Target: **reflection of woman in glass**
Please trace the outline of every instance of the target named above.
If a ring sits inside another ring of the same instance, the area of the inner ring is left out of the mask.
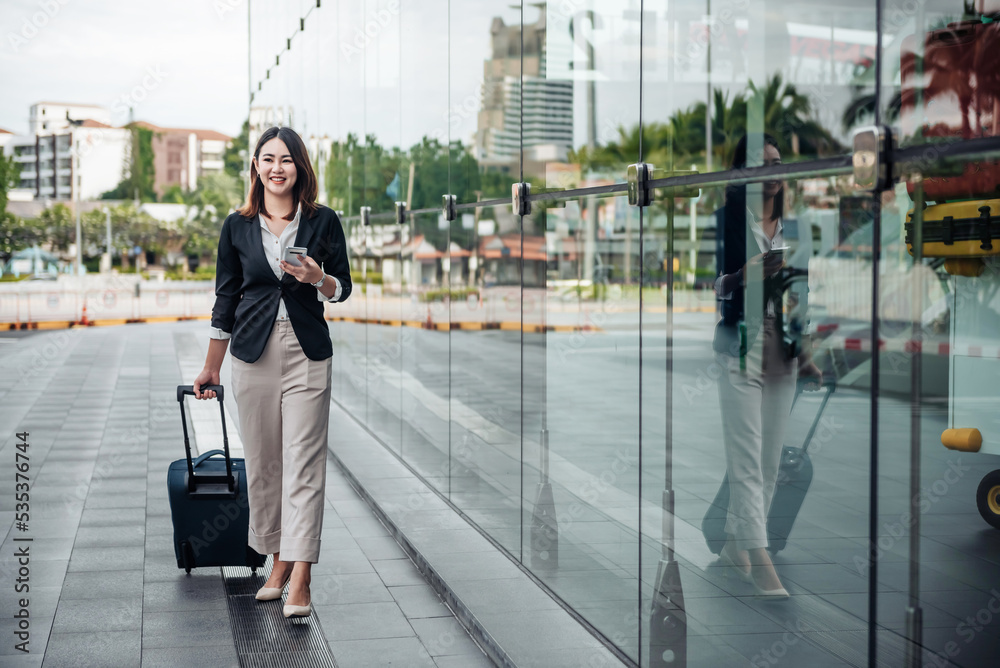
[[[779,468],[783,438],[794,394],[799,362],[787,353],[778,316],[782,307],[780,294],[771,290],[771,280],[784,265],[783,207],[784,191],[783,182],[776,180],[755,184],[727,187],[722,219],[720,276],[716,282],[716,292],[721,304],[722,319],[717,328],[714,345],[717,361],[725,371],[719,381],[719,388],[730,497],[726,526],[727,540],[719,558],[736,569],[756,587],[759,596],[788,597],[767,552],[767,520]],[[767,134],[757,137],[763,153],[753,164],[775,165],[781,162],[776,139]],[[747,167],[748,137],[744,136],[736,146],[732,169]],[[803,370],[810,375],[819,375],[812,362],[804,362]]]

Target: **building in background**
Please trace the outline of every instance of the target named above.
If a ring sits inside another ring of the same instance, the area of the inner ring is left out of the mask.
[[[206,175],[222,173],[224,169],[224,154],[232,138],[222,133],[211,130],[199,129],[164,128],[145,121],[138,121],[136,125],[153,131],[152,145],[154,157],[154,189],[158,196],[162,197],[165,191],[173,186],[178,186],[185,190],[193,190],[197,188],[198,179]]]
[[[93,105],[40,102],[30,106],[29,134],[19,135],[3,130],[0,134],[0,148],[20,165],[20,182],[10,195],[15,200],[86,200],[99,199],[103,193],[114,189],[124,176],[131,145],[131,134],[128,128],[111,126],[109,109]],[[212,130],[200,129],[165,128],[141,120],[136,125],[153,131],[154,187],[158,197],[175,184],[185,190],[194,190],[200,177],[224,172],[224,154],[232,140],[230,136]],[[79,169],[79,179],[74,179],[75,169]],[[74,191],[74,182],[78,182],[79,192]],[[74,147],[79,160],[73,161]]]
[[[121,181],[129,143],[129,130],[110,126],[110,112],[105,108],[93,105],[47,102],[39,102],[30,107],[29,132],[23,135],[11,134],[0,135],[0,145],[7,155],[12,155],[20,167],[20,180],[12,195],[12,199],[49,199],[53,200],[96,199]]]
[[[521,55],[522,30],[520,25],[507,25],[500,16],[493,19],[490,29],[491,58],[484,62],[482,99],[477,126],[475,156],[484,169],[517,170],[519,152],[524,149],[526,161],[564,162],[573,142],[573,81],[566,79],[548,79],[546,65],[546,19],[544,11],[535,23],[525,25],[523,31],[523,70]],[[523,105],[523,141],[521,119]]]
[[[274,106],[269,105],[265,106],[251,106],[249,114],[249,136],[248,147],[254,148],[258,139],[265,130],[274,126],[295,128],[295,109],[290,105],[280,105]]]

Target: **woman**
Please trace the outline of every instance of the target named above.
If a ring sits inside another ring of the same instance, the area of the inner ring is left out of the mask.
[[[212,399],[216,393],[200,386],[220,383],[220,369],[230,340],[232,344],[232,377],[245,453],[249,504],[249,546],[261,554],[274,554],[271,575],[255,597],[260,601],[280,598],[286,584],[289,588],[283,616],[309,616],[311,609],[309,586],[312,563],[318,562],[324,503],[332,355],[332,345],[322,303],[346,301],[352,289],[344,232],[335,212],[316,203],[317,181],[302,140],[292,129],[273,127],[265,131],[257,142],[251,165],[251,184],[246,206],[227,217],[222,227],[218,249],[216,297],[206,364],[193,383],[196,398]],[[282,259],[287,246],[306,247],[298,266]]]
[[[725,370],[719,381],[719,389],[730,496],[726,526],[727,540],[719,557],[737,570],[755,587],[760,596],[788,598],[768,554],[767,518],[777,479],[784,433],[791,407],[800,366],[805,375],[819,377],[819,371],[806,356],[792,357],[786,347],[780,322],[782,305],[780,293],[772,279],[783,266],[784,247],[783,224],[784,187],[780,180],[727,188],[722,217],[720,274],[715,286],[723,317],[717,327],[714,344],[717,361]],[[777,165],[782,161],[776,140],[766,133],[762,138],[763,156],[754,164]],[[736,146],[732,169],[743,169],[747,167],[748,137],[744,136]]]

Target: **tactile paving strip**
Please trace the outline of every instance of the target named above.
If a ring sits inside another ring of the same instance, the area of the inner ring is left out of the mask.
[[[248,567],[223,567],[222,571],[226,589],[228,606],[238,658],[242,668],[336,668],[336,664],[315,611],[307,618],[284,619],[282,612],[284,598],[272,601],[260,602],[255,599],[256,592],[266,581],[270,569],[264,566],[254,575]]]

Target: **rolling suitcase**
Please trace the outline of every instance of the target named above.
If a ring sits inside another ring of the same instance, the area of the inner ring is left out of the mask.
[[[812,480],[814,467],[808,454],[808,448],[830,397],[836,387],[832,381],[823,383],[827,389],[817,413],[801,448],[783,446],[776,485],[767,521],[768,549],[773,555],[784,548],[793,525]],[[702,521],[702,532],[711,551],[715,554],[720,554],[727,539],[725,527],[730,499],[728,473]],[[800,388],[795,396],[802,392]]]
[[[211,450],[192,460],[184,406],[184,396],[194,395],[193,386],[177,386],[177,399],[180,405],[186,457],[170,464],[167,477],[168,493],[174,532],[174,545],[178,568],[184,568],[188,574],[193,567],[216,566],[249,566],[253,572],[266,561],[266,555],[260,555],[248,546],[249,513],[245,464],[244,458],[230,458],[223,399],[223,386],[208,385],[203,388],[216,391],[222,419],[224,450]],[[223,459],[213,459],[222,454]]]

